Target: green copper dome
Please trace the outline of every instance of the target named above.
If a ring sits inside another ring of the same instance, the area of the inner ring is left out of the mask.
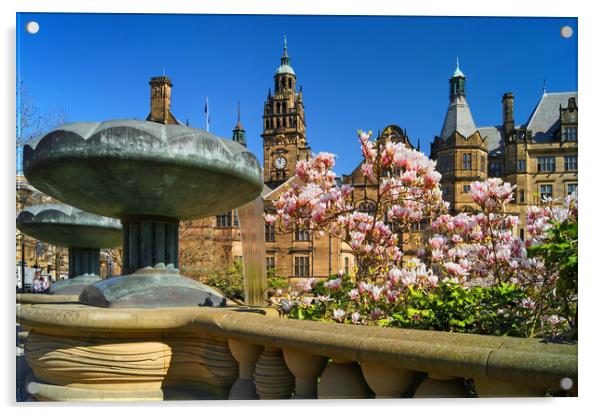
[[[457,57],[457,65],[455,70],[452,76],[452,78],[459,77],[465,77],[465,76],[461,70],[460,71],[459,64],[459,60]]]
[[[284,37],[284,45],[283,54],[281,58],[281,64],[277,69],[275,75],[288,74],[295,75],[295,73],[293,69],[290,65],[290,59],[288,55],[286,37]]]
[[[283,64],[278,67],[276,71],[276,75],[284,74],[288,74],[295,75],[295,73],[293,69],[290,65],[286,64]]]

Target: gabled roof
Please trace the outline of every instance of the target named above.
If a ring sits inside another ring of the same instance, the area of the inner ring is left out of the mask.
[[[477,130],[469,107],[465,97],[462,95],[457,95],[450,103],[441,132],[440,137],[443,140],[447,140],[455,131],[467,138],[474,134]]]
[[[577,102],[577,92],[570,92],[548,93],[544,92],[538,104],[527,122],[527,128],[532,131],[532,137],[535,142],[548,142],[553,140],[556,132],[560,124],[559,109],[561,105],[565,108],[567,107],[569,98],[574,97]]]
[[[504,140],[504,132],[502,126],[493,126],[491,127],[479,127],[478,130],[480,133],[481,137],[485,140],[486,146],[489,152],[497,149],[503,146]]]

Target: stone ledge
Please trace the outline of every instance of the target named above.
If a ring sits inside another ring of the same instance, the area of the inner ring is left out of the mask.
[[[403,369],[463,377],[484,377],[493,381],[509,381],[534,387],[558,389],[559,380],[565,377],[577,380],[577,344],[549,344],[540,339],[526,339],[430,331],[357,326],[268,317],[248,309],[227,307],[220,309],[205,308],[125,309],[103,309],[78,305],[39,304],[22,306],[18,318],[19,322],[39,333],[55,334],[60,332],[80,336],[91,335],[102,338],[105,332],[124,333],[134,341],[138,333],[159,331],[193,333],[200,337],[212,336],[246,341],[250,343],[282,349],[293,349],[320,356],[334,357],[351,361],[382,363]]]
[[[23,293],[17,293],[16,296],[16,303],[25,305],[26,304],[67,304],[71,303],[75,304],[78,303],[78,299],[79,295],[44,294]]]

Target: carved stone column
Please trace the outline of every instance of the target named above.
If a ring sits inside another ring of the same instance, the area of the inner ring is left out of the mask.
[[[375,398],[400,398],[403,394],[411,385],[415,376],[414,372],[397,368],[392,366],[379,363],[367,362],[361,362],[360,366],[365,379],[369,386],[375,394]]]
[[[370,398],[370,390],[363,377],[361,369],[357,363],[333,358],[322,374],[318,388],[318,398],[323,399],[347,399]]]
[[[178,268],[178,219],[172,218],[163,218],[148,216],[131,216],[122,218],[123,234],[123,274],[130,274],[140,269],[147,267],[159,269],[169,269],[173,270]]]
[[[470,396],[465,384],[464,379],[450,376],[433,373],[429,373],[427,378],[422,382],[414,394],[414,398],[468,398]]]
[[[326,357],[313,355],[291,349],[284,349],[283,354],[286,364],[295,377],[295,388],[294,399],[313,399],[317,398],[317,379],[325,368],[328,360]]]
[[[294,389],[295,382],[294,377],[287,367],[282,354],[281,350],[269,347],[266,347],[259,357],[255,365],[255,370],[253,375],[255,386],[257,393],[261,399],[290,399]]]
[[[234,339],[228,339],[228,345],[233,356],[239,365],[239,377],[232,386],[229,395],[229,399],[258,399],[259,397],[255,389],[255,385],[253,381],[253,372],[255,364],[264,346],[257,345]]]

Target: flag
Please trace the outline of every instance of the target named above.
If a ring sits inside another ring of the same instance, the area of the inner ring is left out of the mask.
[[[206,97],[206,100],[204,109],[206,121],[206,131],[209,131],[210,116],[209,115],[209,106],[208,97]]]

